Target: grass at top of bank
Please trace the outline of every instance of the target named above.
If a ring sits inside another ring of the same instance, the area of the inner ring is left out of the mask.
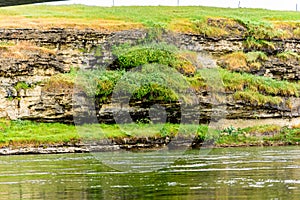
[[[171,21],[175,18],[201,19],[208,16],[217,17],[239,18],[248,21],[257,21],[255,22],[272,20],[281,21],[295,21],[300,20],[299,12],[287,11],[277,11],[262,9],[258,9],[236,8],[238,9],[197,6],[174,7],[170,6],[135,6],[113,7],[83,6],[85,5],[52,6],[46,5],[27,5],[25,6],[17,6],[1,8],[0,11],[0,15],[19,16],[24,16],[28,18],[51,18],[84,19],[92,19],[123,20],[131,22],[139,22],[149,26],[159,22],[162,23],[167,23]]]
[[[179,124],[145,124],[141,123],[133,124],[114,125],[100,124],[87,124],[78,126],[55,123],[40,123],[20,120],[12,121],[0,119],[0,147],[5,147],[9,146],[16,147],[24,147],[57,145],[74,144],[84,141],[95,141],[103,139],[132,138],[142,138],[149,137],[153,138],[176,137],[184,137],[192,139],[196,139],[200,142],[211,141],[217,146],[261,145],[274,145],[278,144],[287,145],[299,144],[300,140],[300,128],[290,128],[273,125],[255,126],[242,129],[231,126],[221,130],[217,130],[212,128],[207,125]]]
[[[252,9],[240,8],[236,9],[196,6],[182,7],[150,6],[110,7],[103,7],[76,5],[60,6],[38,5],[27,5],[25,6],[19,6],[0,8],[0,16],[3,16],[0,22],[1,26],[22,27],[38,27],[42,28],[51,27],[61,27],[90,28],[112,30],[111,31],[145,27],[154,27],[165,28],[178,31],[189,32],[189,31],[213,36],[226,35],[225,25],[220,27],[213,25],[208,27],[206,21],[208,18],[217,19],[234,19],[225,22],[231,24],[235,21],[247,27],[251,33],[261,37],[268,37],[283,36],[288,37],[286,33],[299,36],[299,23],[300,17],[297,12],[285,11],[274,11],[262,9]],[[292,26],[292,30],[286,31]]]

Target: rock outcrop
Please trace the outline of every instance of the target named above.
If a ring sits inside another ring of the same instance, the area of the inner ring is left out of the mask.
[[[72,66],[88,69],[103,66],[107,66],[114,61],[112,50],[114,45],[129,43],[135,43],[144,39],[146,41],[148,33],[144,30],[136,30],[111,33],[103,33],[92,30],[54,29],[46,30],[24,29],[1,29],[0,34],[0,42],[16,45],[21,41],[29,42],[39,47],[50,49],[55,53],[38,53],[33,50],[26,53],[26,58],[14,57],[0,57],[0,117],[12,119],[26,119],[39,121],[73,123],[73,116],[77,114],[79,121],[84,120],[88,116],[95,115],[100,122],[113,123],[116,105],[106,104],[93,105],[94,101],[89,99],[83,95],[76,95],[81,98],[80,103],[74,101],[74,92],[71,87],[66,90],[53,90],[45,89],[47,80],[58,73],[69,73]],[[210,121],[219,112],[228,119],[247,118],[265,118],[300,117],[300,99],[296,97],[290,99],[288,105],[285,100],[279,105],[255,105],[245,102],[232,100],[229,93],[222,94],[229,97],[220,105],[213,105],[209,96],[212,94],[208,91],[198,94],[200,101],[197,107],[192,108],[193,112],[200,112],[200,121]],[[237,51],[250,51],[244,44],[246,39],[238,36],[214,38],[189,34],[173,34],[165,32],[161,36],[165,42],[175,45],[180,48],[210,55],[215,58],[221,55]],[[263,63],[260,69],[251,71],[252,74],[267,76],[282,80],[288,80],[299,81],[300,73],[299,61],[288,61],[284,62],[278,59],[271,59]],[[274,48],[266,53],[271,55],[278,52],[291,51],[300,54],[300,40],[273,40]],[[151,105],[145,106],[138,102],[123,108],[124,112],[130,113],[133,119],[148,118]],[[174,102],[170,104],[161,104],[166,109],[168,121],[179,122],[181,117],[179,102]],[[0,49],[0,53],[6,50]]]

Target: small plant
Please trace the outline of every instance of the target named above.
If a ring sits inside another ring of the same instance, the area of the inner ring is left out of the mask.
[[[251,36],[249,37],[248,37],[244,44],[245,47],[249,49],[257,50],[266,49],[271,50],[275,50],[274,42],[273,44],[272,42],[261,39],[257,39],[252,36]]]
[[[300,61],[300,55],[298,53],[289,51],[287,51],[277,54],[277,57],[282,60],[285,61],[291,60],[295,60]]]
[[[251,63],[253,62],[260,61],[264,61],[268,60],[268,57],[264,52],[260,51],[256,51],[254,52],[248,52],[246,55],[247,58],[247,62]]]
[[[26,90],[27,89],[31,88],[31,86],[25,82],[19,82],[13,87],[18,91],[20,91],[22,89]]]
[[[296,28],[293,32],[294,37],[299,38],[300,38],[300,28]]]
[[[239,134],[238,130],[234,127],[232,125],[222,130],[223,135],[224,133],[228,135],[235,136]]]

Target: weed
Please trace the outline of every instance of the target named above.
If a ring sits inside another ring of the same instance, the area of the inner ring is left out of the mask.
[[[70,74],[67,75],[63,74],[58,74],[56,75],[51,77],[50,79],[46,80],[43,89],[43,91],[53,93],[61,93],[70,94],[73,92],[74,86],[74,77],[70,76]]]
[[[244,46],[249,49],[255,50],[259,50],[257,51],[264,49],[274,50],[275,48],[274,43],[261,39],[256,39],[252,36],[249,36],[251,37],[248,37],[244,43]]]
[[[27,89],[31,88],[31,86],[25,82],[19,82],[13,87],[18,91],[20,91],[22,89],[26,90]]]
[[[283,61],[293,60],[300,61],[300,55],[297,54],[297,53],[289,51],[287,51],[277,54],[277,57]]]

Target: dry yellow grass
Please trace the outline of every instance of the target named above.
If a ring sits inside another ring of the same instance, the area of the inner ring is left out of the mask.
[[[54,55],[56,51],[42,47],[39,47],[37,46],[33,43],[29,41],[20,41],[16,44],[8,43],[5,45],[6,44],[1,44],[0,47],[0,54],[1,58],[8,58],[23,59],[27,59],[31,56],[30,55],[35,53],[41,55]]]
[[[61,93],[68,94],[72,94],[74,90],[74,79],[70,76],[65,76],[62,74],[58,74],[54,76],[53,76],[45,82],[43,89],[44,92],[55,93]]]
[[[291,21],[287,22],[277,21],[273,21],[275,22],[272,22],[274,26],[274,30],[281,31],[282,36],[283,40],[285,38],[300,38],[300,22],[295,22]]]
[[[175,19],[173,20],[172,20],[168,26],[168,29],[175,31],[173,32],[186,33],[196,33],[196,30],[193,29],[193,25],[191,21],[187,19]]]
[[[105,31],[109,32],[114,31],[119,31],[131,29],[143,28],[142,24],[138,23],[131,22],[127,22],[119,20],[89,19],[91,20],[83,19],[78,19],[66,18],[62,19],[52,18],[28,18],[20,16],[12,16],[8,17],[0,16],[0,28],[26,28],[41,29],[45,30],[53,28],[72,28],[82,30],[87,29],[91,29]]]
[[[296,124],[292,125],[292,128],[295,129],[300,129],[300,123],[298,124]]]
[[[243,35],[243,33],[239,31],[238,27],[242,26],[238,23],[238,22],[232,19],[227,18],[213,17],[206,17],[202,20],[196,20],[192,21],[189,19],[176,19],[172,20],[168,26],[168,29],[172,30],[176,32],[192,33],[197,34],[203,34],[207,36],[214,37],[218,37],[232,35],[230,34],[239,35]]]
[[[245,53],[241,52],[234,52],[234,53],[226,55],[221,58],[222,62],[226,65],[227,69],[232,70],[240,69],[247,70],[248,70],[247,61],[247,57]]]

